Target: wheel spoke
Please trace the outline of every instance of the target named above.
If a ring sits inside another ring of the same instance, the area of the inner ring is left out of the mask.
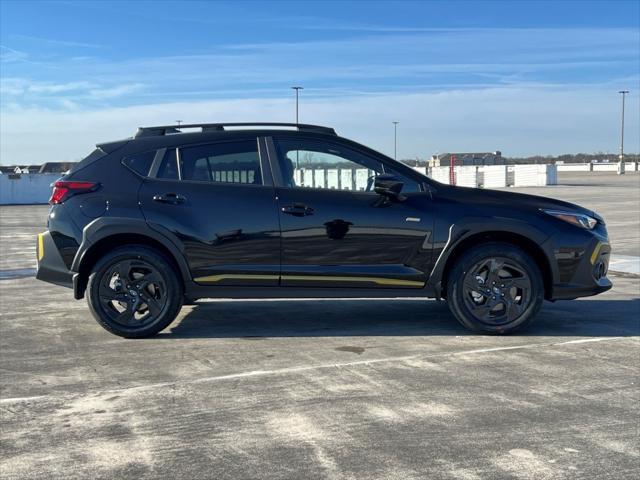
[[[472,310],[475,316],[480,319],[484,320],[488,318],[492,308],[495,306],[491,304],[487,302],[488,303],[476,305],[472,306]]]
[[[501,285],[505,286],[502,288],[513,288],[513,287],[525,290],[529,290],[531,285],[529,279],[526,277],[514,277],[510,278],[501,279]]]
[[[481,263],[477,264],[473,271],[474,271],[475,276],[481,273],[482,271],[486,270],[488,274],[491,269],[491,259],[486,259],[481,262]]]
[[[130,282],[130,286],[137,288],[138,286],[142,290],[146,289],[149,285],[154,284],[159,285],[163,283],[163,280],[159,273],[155,272],[156,271],[152,271],[145,274],[141,277]]]
[[[131,325],[133,322],[135,312],[133,308],[133,302],[129,302],[126,309],[115,316],[114,320],[119,323],[125,325]]]
[[[124,292],[120,292],[113,289],[106,285],[101,284],[99,290],[99,295],[102,300],[107,301],[117,301],[127,303],[130,301]]]
[[[502,269],[505,263],[495,258],[490,259],[489,270],[486,283],[491,285],[495,282],[496,284],[499,280],[499,273]]]
[[[464,283],[464,287],[469,290],[471,291],[475,291],[481,293],[484,287],[480,284],[473,273],[472,273],[465,275]]]
[[[145,295],[141,297],[143,302],[146,303],[152,316],[156,317],[160,314],[162,310],[162,306],[158,300],[150,295]]]
[[[117,273],[120,279],[123,283],[130,282],[131,278],[130,272],[131,274],[132,260],[124,260],[114,265],[114,272]]]
[[[123,303],[130,303],[130,299],[129,298],[126,294],[118,292],[112,291],[111,292],[113,293],[102,294],[101,292],[100,297],[103,301],[108,302],[115,301]]]
[[[507,312],[506,310],[507,317],[509,321],[515,320],[517,318],[521,315],[523,310],[522,305],[519,304],[515,302],[510,302],[508,303],[507,304]]]

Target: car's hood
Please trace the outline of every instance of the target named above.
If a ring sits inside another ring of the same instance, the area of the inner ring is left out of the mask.
[[[601,217],[593,211],[572,203],[552,198],[506,191],[459,187],[445,186],[445,188],[438,187],[437,195],[441,195],[451,200],[467,203],[471,206],[474,205],[485,205],[490,204],[497,207],[501,206],[511,209],[535,210],[544,209],[551,209],[583,213],[603,221]]]

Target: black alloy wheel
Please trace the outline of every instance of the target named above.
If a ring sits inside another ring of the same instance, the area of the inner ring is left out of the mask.
[[[454,316],[465,326],[475,331],[490,334],[504,334],[514,332],[531,322],[541,308],[544,297],[544,285],[541,271],[530,255],[517,246],[499,242],[490,242],[473,247],[458,258],[448,276],[446,291],[447,302]]]
[[[157,269],[149,263],[140,259],[123,259],[110,266],[100,280],[99,295],[102,312],[114,322],[122,326],[141,327],[148,325],[157,320],[165,307],[167,300],[167,292],[165,283]]]
[[[490,325],[503,325],[514,321],[523,313],[531,298],[532,285],[528,275],[524,269],[508,258],[502,257],[492,257],[476,263],[465,275],[463,286],[463,292],[465,303],[476,319]]]
[[[182,304],[182,282],[178,273],[167,258],[159,252],[147,246],[138,246],[121,247],[106,255],[96,263],[89,278],[87,298],[91,312],[100,325],[112,333],[128,338],[140,338],[152,336],[168,326],[178,314]]]

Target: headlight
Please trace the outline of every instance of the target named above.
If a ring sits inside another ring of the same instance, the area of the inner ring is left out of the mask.
[[[542,211],[557,218],[565,221],[574,225],[585,229],[592,230],[596,225],[599,222],[594,218],[585,214],[575,212],[555,210],[549,210],[543,209]]]

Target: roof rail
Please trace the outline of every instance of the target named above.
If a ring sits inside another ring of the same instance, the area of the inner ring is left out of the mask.
[[[145,127],[139,127],[135,135],[135,138],[159,136],[182,133],[181,130],[187,128],[201,128],[201,132],[221,131],[225,131],[225,127],[293,127],[302,132],[314,132],[332,135],[337,135],[333,128],[316,125],[295,123],[251,122],[253,123],[213,123],[191,124],[172,125]]]

